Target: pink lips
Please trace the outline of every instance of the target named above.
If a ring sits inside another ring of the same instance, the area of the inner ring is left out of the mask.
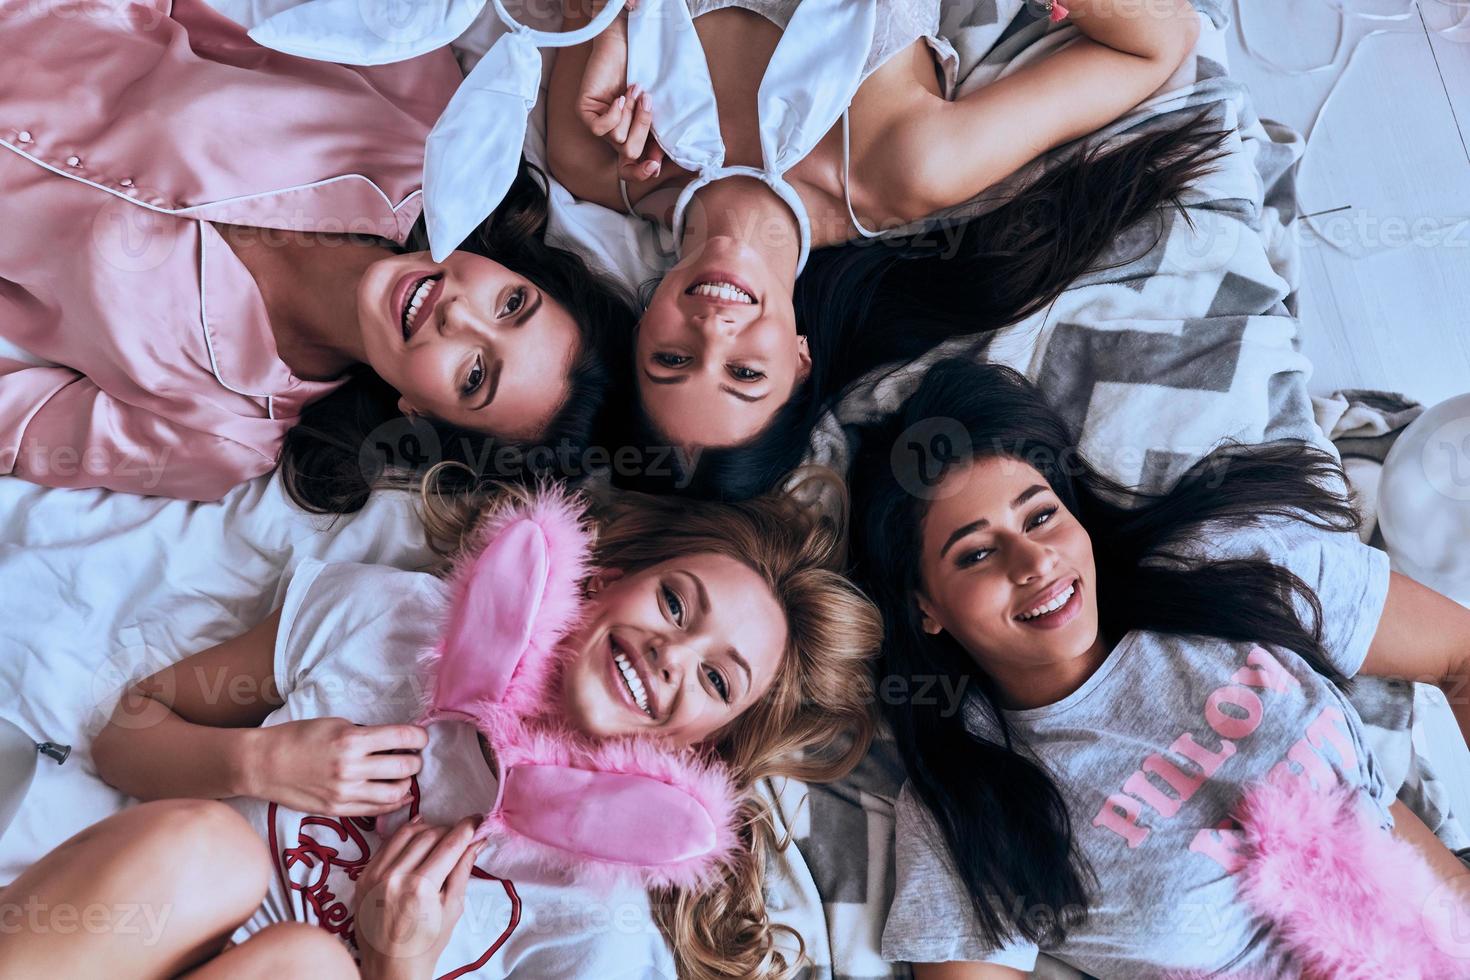
[[[711,305],[724,306],[740,306],[744,307],[759,306],[757,294],[744,280],[730,273],[719,270],[713,270],[702,273],[684,292],[691,298]],[[750,296],[756,301],[751,304],[695,294],[690,292],[700,284],[722,282],[734,286]]]
[[[391,299],[390,308],[394,322],[402,331],[403,327],[403,318],[412,292],[421,281],[434,274],[422,271],[410,272],[398,281],[390,295]],[[423,323],[427,322],[442,289],[443,279],[441,275],[432,284],[413,322],[409,323],[404,339],[405,343],[409,341]]]
[[[609,634],[608,638],[609,648],[608,657],[609,679],[619,698],[633,711],[644,718],[653,720],[649,713],[639,707],[631,692],[615,659],[617,653],[622,652],[628,659],[630,664],[643,682],[646,695],[649,701],[649,710],[657,715],[657,706],[647,678],[639,666],[636,656],[614,642],[613,637]]]
[[[1048,590],[1049,595],[1044,595],[1030,604],[1029,609],[1044,604],[1064,592],[1070,584],[1073,588],[1073,594],[1063,606],[1052,612],[1027,620],[1016,620],[1021,626],[1045,630],[1057,629],[1067,624],[1079,614],[1081,609],[1082,585],[1079,578],[1058,583],[1055,588]]]

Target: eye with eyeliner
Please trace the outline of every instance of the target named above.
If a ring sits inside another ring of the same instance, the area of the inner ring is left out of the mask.
[[[728,370],[732,378],[743,383],[753,383],[764,379],[767,375],[762,371],[742,365],[730,365]]]
[[[501,318],[514,315],[524,308],[527,297],[527,290],[522,286],[515,289],[503,305],[497,316]]]
[[[731,698],[729,685],[723,675],[717,670],[708,666],[705,670],[706,676],[721,698],[726,704],[730,703]]]
[[[693,359],[686,355],[664,352],[658,352],[653,355],[653,362],[657,365],[661,367],[674,369],[682,367],[688,364]]]
[[[661,585],[661,591],[664,605],[672,621],[678,626],[682,627],[685,611],[683,600],[676,590],[667,585]]]
[[[461,387],[461,397],[468,397],[474,394],[484,382],[485,372],[481,355],[476,355]]]
[[[982,547],[956,553],[955,566],[962,569],[971,567],[982,561],[992,553],[995,549]],[[1025,530],[1028,532],[1037,528],[1048,527],[1060,508],[1053,506],[1044,508],[1028,519]]]

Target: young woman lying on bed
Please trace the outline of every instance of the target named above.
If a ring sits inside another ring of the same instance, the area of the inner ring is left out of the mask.
[[[1466,869],[1386,787],[1341,685],[1357,673],[1461,684],[1470,673],[1470,611],[1388,570],[1387,556],[1358,542],[1335,460],[1306,446],[1282,445],[1217,450],[1162,498],[1139,498],[1103,479],[1076,453],[1074,437],[1028,381],[1002,367],[947,361],[935,367],[899,415],[867,437],[853,482],[860,569],[885,618],[884,675],[949,675],[969,690],[963,705],[892,704],[884,707],[909,773],[897,810],[897,889],[882,940],[886,958],[913,963],[918,978],[1020,977],[1042,949],[1098,977],[1295,977],[1465,975],[1426,936],[1419,920],[1453,908],[1455,892],[1434,890]],[[894,457],[894,438],[924,419],[943,419],[946,451],[911,441]],[[1454,707],[1463,729],[1470,721],[1462,701]]]
[[[433,575],[365,565],[306,562],[293,572],[281,609],[242,636],[167,668],[131,688],[92,748],[100,776],[145,802],[84,831],[41,859],[0,894],[0,902],[149,903],[172,910],[160,941],[148,945],[129,932],[11,935],[0,948],[0,976],[108,973],[125,977],[264,976],[263,964],[287,962],[292,976],[353,975],[336,934],[356,947],[364,977],[427,980],[475,962],[476,976],[575,977],[674,975],[668,949],[651,922],[648,896],[624,884],[602,892],[566,883],[564,868],[506,864],[505,852],[491,849],[476,867],[475,822],[497,799],[498,756],[478,726],[453,718],[421,727],[423,653],[437,642],[445,584]],[[694,508],[672,500],[625,501],[606,512],[594,548],[595,574],[567,580],[588,595],[547,698],[573,728],[596,740],[640,735],[678,746],[701,745],[726,765],[739,792],[776,773],[820,779],[844,774],[865,753],[871,731],[869,674],[880,636],[877,612],[832,566],[836,538],[782,498]],[[766,919],[761,886],[766,824],[747,811],[730,872],[706,892],[659,893],[655,911],[683,976],[758,976],[768,967],[775,929]],[[462,496],[430,510],[430,530],[443,542],[471,541],[474,507]]]
[[[450,459],[483,457],[488,437],[515,443],[585,442],[608,384],[607,336],[624,336],[633,316],[628,300],[590,274],[580,258],[545,244],[546,201],[536,179],[524,171],[499,212],[442,264],[409,240],[419,212],[425,138],[463,76],[447,48],[401,64],[359,69],[283,56],[250,42],[242,28],[195,0],[128,5],[120,16],[55,19],[44,5],[0,0],[0,36],[10,80],[0,97],[9,128],[0,129],[0,470],[47,485],[117,489],[208,501],[283,461],[291,495],[314,510],[351,511],[363,505],[374,470],[399,462],[392,439],[368,439],[374,428],[404,413],[423,417]]]
[[[999,210],[969,224],[950,255],[952,234],[864,247],[830,248],[970,200],[1040,155],[1117,119],[1164,84],[1191,50],[1200,28],[1189,0],[1119,6],[1098,0],[1067,4],[1082,37],[1053,54],[956,100],[954,51],[937,36],[940,4],[881,2],[862,80],[841,120],[785,175],[806,217],[762,181],[734,176],[695,190],[686,226],[676,230],[684,255],[649,294],[635,337],[633,367],[638,396],[633,442],[703,448],[694,471],[673,481],[696,495],[739,498],[768,489],[795,466],[827,400],[872,366],[915,356],[950,336],[994,329],[1042,308],[1114,243],[1119,231],[1172,200],[1200,173],[1219,137],[1199,121],[1055,169]],[[627,88],[625,16],[591,43],[557,52],[547,100],[550,172],[577,196],[669,225],[675,196],[695,176],[667,159],[649,129],[658,126],[648,93]],[[727,163],[757,165],[763,158],[756,116],[757,88],[797,2],[688,2],[719,106]],[[822,73],[826,37],[807,38],[811,75]],[[798,267],[803,221],[809,221],[812,258],[804,273]],[[587,4],[567,3],[566,29],[587,23]]]

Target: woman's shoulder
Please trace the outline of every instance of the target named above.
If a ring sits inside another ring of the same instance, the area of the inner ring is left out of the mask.
[[[313,559],[299,563],[286,586],[277,638],[277,672],[286,674],[284,689],[295,689],[307,674],[357,677],[376,683],[420,674],[419,655],[432,647],[441,632],[447,607],[444,583],[432,574],[358,562],[325,562]]]

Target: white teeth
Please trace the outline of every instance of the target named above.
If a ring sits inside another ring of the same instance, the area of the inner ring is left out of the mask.
[[[651,716],[648,702],[647,693],[641,679],[628,660],[622,653],[614,653],[614,660],[632,696],[640,709]]]
[[[1037,607],[1017,617],[1018,619],[1023,621],[1036,618],[1042,615],[1053,612],[1060,608],[1067,603],[1075,592],[1075,582],[1062,593],[1048,603]]]
[[[688,291],[692,294],[748,304],[754,304],[755,300],[751,295],[733,284],[722,282],[713,282],[709,283],[700,283]]]
[[[414,291],[405,312],[405,329],[412,325],[425,299],[435,282],[434,278],[426,278],[420,282]]]

